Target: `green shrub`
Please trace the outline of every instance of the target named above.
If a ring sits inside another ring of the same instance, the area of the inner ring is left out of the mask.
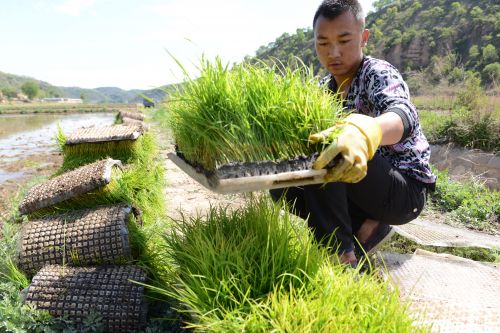
[[[479,109],[480,104],[484,93],[481,87],[481,81],[480,76],[474,73],[467,75],[462,88],[457,92],[457,96],[456,103],[455,107],[459,109],[464,108],[467,110],[471,111]]]

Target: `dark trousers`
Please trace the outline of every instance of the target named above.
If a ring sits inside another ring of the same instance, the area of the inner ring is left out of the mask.
[[[301,218],[306,219],[317,240],[327,245],[338,247],[340,252],[353,248],[354,244],[353,236],[367,218],[373,219],[385,224],[397,225],[406,223],[416,218],[423,209],[426,199],[426,188],[424,184],[401,173],[386,160],[377,153],[372,160],[368,162],[368,174],[362,181],[353,184],[340,182],[270,190],[270,194],[274,200],[284,199],[289,203],[293,213]]]

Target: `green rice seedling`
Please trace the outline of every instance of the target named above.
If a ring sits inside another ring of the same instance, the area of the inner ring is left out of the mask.
[[[199,217],[181,221],[174,227],[171,235],[166,238],[168,245],[167,250],[177,269],[172,289],[158,290],[173,297],[186,306],[190,314],[200,319],[205,315],[214,318],[222,319],[229,313],[236,311],[246,311],[255,300],[262,299],[278,285],[288,286],[297,284],[300,279],[309,274],[314,276],[325,257],[325,252],[313,240],[308,229],[295,227],[289,214],[282,214],[279,207],[266,198],[252,199],[245,208],[234,210],[212,207],[205,218]]]
[[[384,244],[380,250],[390,252],[412,254],[418,249],[420,249],[436,253],[446,253],[476,261],[500,263],[500,249],[496,248],[491,249],[475,247],[454,247],[432,246],[427,246],[419,244],[398,234],[395,234],[389,243]]]
[[[306,67],[294,69],[278,65],[268,66],[263,63],[253,65],[246,63],[236,65],[232,68],[223,65],[219,58],[212,62],[202,60],[199,79],[186,79],[183,85],[171,93],[167,106],[169,114],[168,122],[179,150],[188,161],[197,163],[209,171],[220,165],[233,162],[288,159],[300,155],[309,155],[320,148],[308,144],[308,135],[332,126],[340,117],[342,108],[340,99],[329,93],[325,87],[319,87],[316,79]]]
[[[2,228],[2,237],[0,237],[0,283],[7,282],[15,285],[20,289],[27,287],[29,283],[28,277],[18,268],[16,261],[18,248],[17,247],[19,235],[20,225],[21,224],[5,223]]]
[[[222,319],[216,319],[209,313],[203,314],[201,323],[192,325],[195,331],[206,332],[302,332],[306,333],[327,332],[371,332],[418,333],[431,332],[429,325],[425,325],[421,320],[422,313],[410,313],[409,304],[400,301],[397,291],[392,291],[390,286],[373,275],[361,274],[356,270],[346,270],[341,266],[325,263],[314,276],[305,276],[298,285],[283,286],[279,285],[263,299],[252,302],[247,311],[233,311],[229,313]]]
[[[362,274],[355,270],[343,270],[338,266],[324,265],[315,276],[306,277],[308,288],[290,288],[288,292],[284,293],[276,291],[270,294],[265,307],[261,307],[260,311],[270,326],[268,331],[281,332],[401,332],[430,332],[429,327],[421,326],[409,314],[408,305],[401,302],[396,292],[391,292],[388,283],[379,281],[374,275]]]
[[[280,206],[261,198],[252,200],[245,207],[234,211],[212,207],[205,218],[199,217],[181,221],[168,239],[168,251],[174,262],[176,269],[173,281],[168,288],[153,288],[158,292],[172,297],[180,303],[179,310],[189,315],[185,320],[185,326],[200,332],[392,332],[426,332],[414,327],[405,305],[399,302],[398,295],[374,274],[361,275],[359,271],[348,269],[343,265],[334,264],[324,248],[320,248],[307,228],[292,221],[290,215],[280,213]]]
[[[152,133],[143,133],[140,137],[135,140],[129,140],[113,141],[72,145],[66,145],[66,136],[59,127],[56,139],[60,149],[63,154],[64,158],[63,164],[60,169],[59,173],[66,171],[71,170],[83,165],[88,164],[107,157],[120,160],[125,164],[136,162],[148,163],[150,159],[156,159],[158,150]]]

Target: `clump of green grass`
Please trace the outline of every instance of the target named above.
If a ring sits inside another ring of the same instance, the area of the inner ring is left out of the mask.
[[[203,60],[201,66],[199,79],[186,79],[183,85],[171,93],[167,105],[169,113],[169,124],[179,150],[187,160],[198,163],[206,169],[211,170],[220,165],[236,161],[250,161],[286,159],[300,155],[308,155],[319,149],[308,144],[308,136],[332,126],[340,116],[342,108],[340,100],[329,93],[326,88],[318,86],[316,77],[305,67],[294,69],[287,67],[282,68],[278,65],[268,66],[262,63],[254,64],[243,63],[230,68],[217,59],[213,63]]]
[[[176,267],[171,285],[167,288],[155,288],[159,293],[168,295],[179,302],[181,311],[188,315],[185,321],[186,326],[201,332],[341,332],[345,331],[380,332],[417,332],[424,331],[414,328],[404,306],[399,302],[397,294],[390,291],[387,285],[373,275],[360,275],[359,271],[347,269],[344,265],[332,264],[326,250],[315,242],[314,238],[305,225],[296,223],[289,214],[283,214],[280,206],[265,198],[253,199],[243,208],[231,211],[223,207],[212,207],[204,218],[198,217],[180,221],[171,235],[167,238],[168,246],[167,250]]]
[[[455,222],[466,226],[472,228],[485,231],[499,231],[500,201],[500,192],[490,189],[485,185],[473,180],[462,182],[454,181],[449,178],[447,171],[440,171],[433,168],[434,173],[438,176],[436,191],[430,196],[434,207],[446,212],[450,212],[449,216]]]

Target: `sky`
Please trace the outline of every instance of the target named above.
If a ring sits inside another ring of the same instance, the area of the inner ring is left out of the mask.
[[[196,67],[202,56],[212,60],[217,56],[227,63],[241,62],[246,55],[253,56],[259,47],[268,44],[286,32],[292,34],[299,28],[311,27],[314,13],[321,0],[116,0],[0,0],[0,72],[27,76],[59,86],[76,86],[84,88],[108,87],[112,86],[124,89],[148,89],[182,81],[183,75],[175,57],[193,77],[198,73]],[[365,13],[371,11],[373,1],[361,0]]]

